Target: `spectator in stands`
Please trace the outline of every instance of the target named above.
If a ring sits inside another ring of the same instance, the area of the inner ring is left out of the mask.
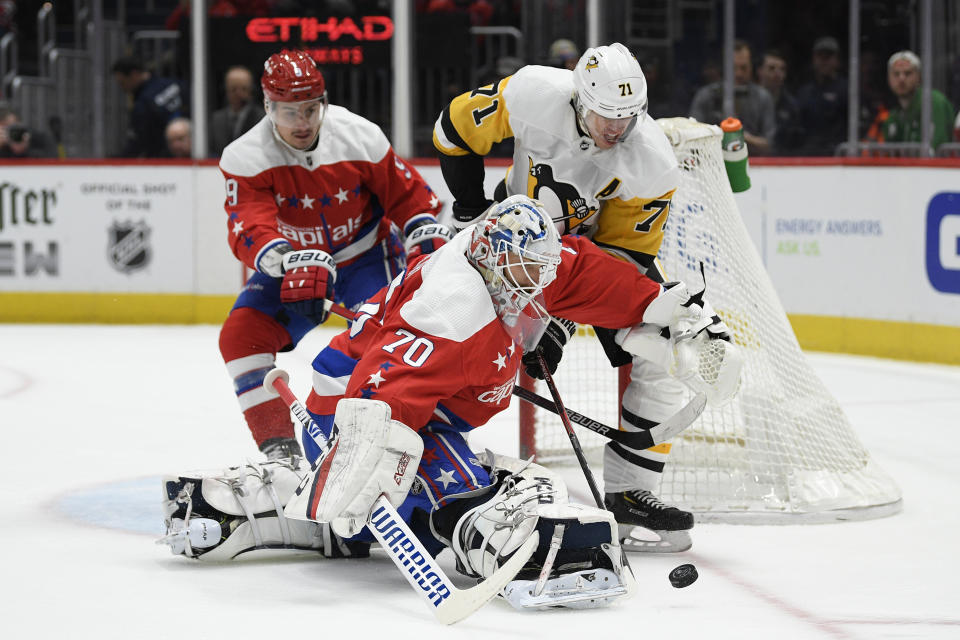
[[[15,23],[14,18],[16,14],[16,2],[13,0],[0,0],[0,37],[10,32],[15,31]]]
[[[922,117],[921,61],[916,54],[908,50],[895,52],[888,60],[888,83],[898,102],[891,110],[883,126],[884,142],[922,142]],[[948,99],[939,91],[931,88],[931,116],[932,124],[931,145],[935,149],[940,145],[950,140],[954,117],[954,110]]]
[[[192,158],[192,142],[191,138],[192,130],[191,123],[189,119],[182,117],[176,117],[167,124],[165,131],[165,137],[169,156],[175,158]]]
[[[696,92],[690,107],[690,116],[701,122],[718,124],[729,116],[736,116],[743,124],[744,136],[751,154],[765,154],[769,152],[776,132],[776,125],[773,99],[767,90],[752,81],[753,69],[750,45],[742,40],[736,40],[734,44],[734,114],[723,112],[723,81],[717,81],[703,87]]]
[[[956,119],[954,123],[954,141],[960,144],[960,111],[958,111]]]
[[[247,67],[235,66],[226,71],[224,83],[227,105],[212,114],[210,130],[210,148],[211,156],[219,158],[224,148],[231,142],[250,129],[265,116],[261,103],[254,99],[254,77]]]
[[[553,67],[562,68],[573,70],[580,57],[580,53],[576,45],[570,39],[557,39],[551,45],[549,49],[548,60],[548,64]]]
[[[41,132],[33,130],[23,124],[17,111],[5,104],[0,104],[0,158],[48,158],[57,156],[55,146],[49,136]]]
[[[177,80],[153,76],[139,59],[133,56],[124,56],[115,61],[112,68],[115,78],[122,89],[130,97],[132,104],[129,119],[129,125],[127,141],[121,153],[122,157],[144,157],[151,158],[167,156],[166,142],[164,135],[167,124],[174,118],[187,115],[188,103],[186,93]]]
[[[771,94],[774,104],[776,131],[773,140],[771,153],[778,155],[791,155],[803,144],[803,130],[800,123],[799,106],[796,99],[785,86],[788,70],[786,57],[778,50],[770,49],[765,52],[757,71],[758,83]]]
[[[801,150],[803,154],[816,156],[833,155],[836,145],[845,140],[847,131],[848,90],[847,79],[840,74],[840,57],[839,44],[835,38],[827,36],[816,39],[812,51],[812,80],[799,89],[797,97],[800,109],[800,121],[805,133],[805,142]]]

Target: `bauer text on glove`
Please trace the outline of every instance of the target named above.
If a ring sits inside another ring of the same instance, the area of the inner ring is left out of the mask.
[[[290,310],[309,319],[318,324],[322,323],[327,319],[329,312],[325,301],[333,299],[336,276],[336,266],[332,256],[321,250],[302,250],[286,253],[283,257],[282,265],[283,271],[283,279],[281,287],[281,303]]]

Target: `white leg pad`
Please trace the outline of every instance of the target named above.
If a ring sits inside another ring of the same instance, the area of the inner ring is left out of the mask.
[[[307,471],[305,467],[295,466],[289,460],[260,463],[249,462],[222,470],[197,471],[175,476],[167,476],[162,479],[163,500],[166,534],[159,542],[169,545],[173,553],[210,561],[230,560],[242,555],[261,550],[279,550],[316,551],[323,548],[322,530],[314,523],[303,523],[288,520],[283,513],[286,498],[291,495]]]
[[[330,523],[335,533],[344,537],[356,536],[365,525],[374,502],[383,493],[395,507],[404,501],[413,482],[423,450],[423,441],[417,433],[402,423],[391,419],[391,409],[386,403],[374,400],[344,398],[338,403],[335,417],[336,439],[329,453],[321,459],[284,509],[287,517]]]

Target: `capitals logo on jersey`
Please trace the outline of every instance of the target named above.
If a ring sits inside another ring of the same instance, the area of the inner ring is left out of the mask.
[[[476,398],[481,402],[486,403],[500,404],[504,399],[509,398],[513,390],[514,382],[512,378],[505,383],[482,393]]]

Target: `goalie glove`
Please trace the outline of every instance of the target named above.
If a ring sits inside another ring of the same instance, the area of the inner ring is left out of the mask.
[[[700,265],[701,274],[704,280],[704,285],[699,293],[691,295],[685,305],[695,311],[699,315],[690,329],[695,336],[706,330],[709,339],[721,339],[729,342],[731,338],[729,329],[704,296],[706,289],[706,276],[703,262],[701,260]]]
[[[421,255],[432,253],[449,241],[454,235],[445,225],[438,223],[435,217],[431,214],[421,214],[408,221],[404,229],[405,240],[404,245],[408,264]]]
[[[536,348],[540,349],[551,375],[555,373],[563,354],[564,346],[576,331],[576,323],[561,318],[551,317],[550,322],[540,339]],[[523,355],[522,362],[529,377],[543,380],[545,377],[541,368],[535,351],[529,351]]]
[[[334,284],[336,280],[336,265],[332,257],[322,250],[302,250],[289,252],[283,255],[282,265],[283,275],[280,297],[282,304],[291,311],[307,318],[317,324],[322,324],[329,316],[329,308],[326,302],[334,298]]]
[[[668,282],[663,285],[660,295],[649,304],[643,315],[643,322],[668,328],[670,334],[676,336],[682,329],[696,336],[705,331],[710,339],[730,340],[729,329],[707,300],[703,298],[703,291],[693,295],[689,294],[686,284],[682,282]]]
[[[676,334],[678,322],[682,319],[691,319],[701,317],[701,308],[692,309],[690,304],[691,298],[685,283],[677,281],[664,283],[661,287],[659,295],[650,303],[644,311],[642,319],[643,324],[664,326]]]
[[[739,388],[743,357],[738,347],[730,341],[729,330],[710,305],[702,298],[704,292],[691,296],[683,282],[664,283],[659,296],[652,301],[644,312],[642,324],[617,332],[616,342],[629,353],[659,365],[671,376],[680,380],[697,392],[704,392],[712,405],[722,404],[733,398]]]
[[[718,339],[730,342],[731,337],[729,328],[716,312],[708,301],[702,298],[702,293],[701,291],[699,304],[693,303],[690,308],[699,314],[699,319],[695,321],[690,330],[696,335],[706,331],[708,339]]]
[[[711,339],[704,333],[695,336],[687,330],[673,337],[665,334],[662,328],[654,325],[641,324],[632,328],[619,331],[615,340],[623,349],[636,356],[659,365],[671,376],[683,382],[695,392],[704,392],[710,405],[721,405],[732,399],[739,389],[744,359],[739,347],[732,342],[719,339]]]

